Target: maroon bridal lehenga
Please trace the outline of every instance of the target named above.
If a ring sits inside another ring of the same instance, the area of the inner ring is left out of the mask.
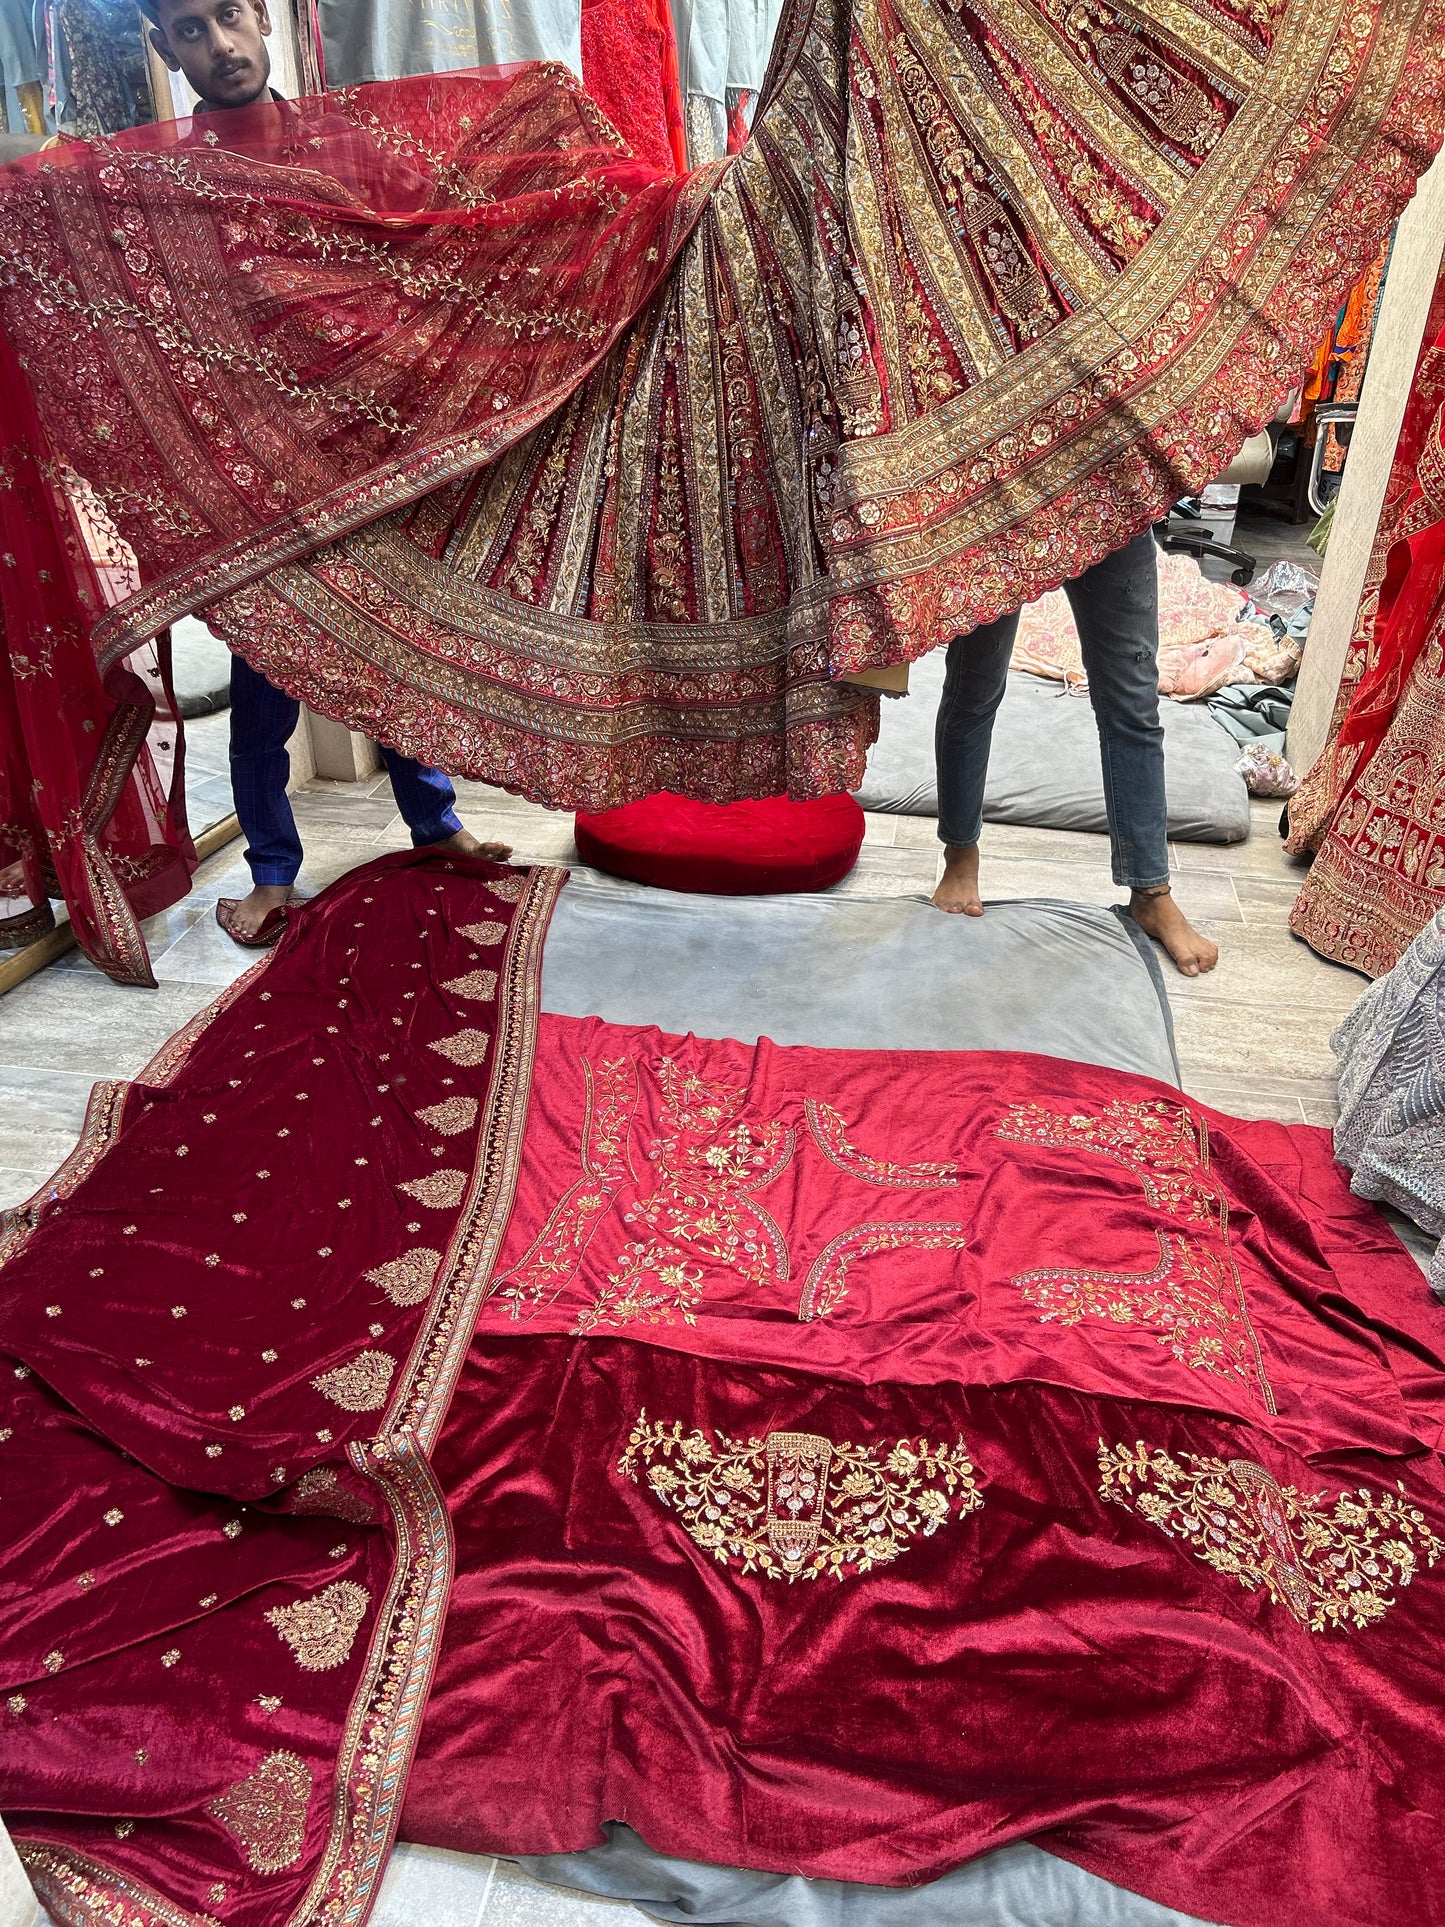
[[[1190,1915],[1243,1927],[1436,1923],[1445,1882],[1438,1669],[1445,1622],[1445,1343],[1440,1305],[1372,1206],[1352,1197],[1323,1131],[1217,1117],[1155,1081],[1027,1054],[782,1050],[538,1014],[542,944],[562,876],[422,852],[374,860],[297,911],[280,946],[127,1085],[101,1084],[68,1165],[0,1228],[0,1808],[52,1917],[73,1927],[363,1927],[394,1836],[486,1854],[580,1850],[621,1819],[663,1853],[850,1881],[909,1884],[1022,1838]]]
[[[561,68],[537,66],[382,84],[73,144],[0,172],[0,318],[51,437],[46,471],[82,476],[139,560],[142,587],[110,609],[80,608],[100,680],[181,612],[197,612],[267,675],[317,708],[432,762],[553,803],[599,811],[660,788],[706,800],[829,793],[858,780],[878,697],[848,678],[912,657],[1080,571],[1223,466],[1298,374],[1344,290],[1367,265],[1440,138],[1440,0],[1021,0],[799,0],[785,16],[752,137],[738,155],[682,178],[637,161]],[[39,829],[52,850],[79,834],[78,775],[39,801]],[[37,646],[2,579],[11,657]],[[135,958],[86,938],[114,975],[137,975]]]

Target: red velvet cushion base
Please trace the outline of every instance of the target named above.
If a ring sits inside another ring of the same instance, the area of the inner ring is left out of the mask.
[[[696,802],[663,792],[599,815],[576,814],[576,839],[581,860],[608,873],[667,889],[715,894],[750,895],[821,890],[839,881],[854,867],[866,827],[863,811],[847,793],[803,802],[777,798],[720,805]]]

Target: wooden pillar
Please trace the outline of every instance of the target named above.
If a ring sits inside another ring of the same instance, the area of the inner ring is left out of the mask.
[[[1295,770],[1303,776],[1325,747],[1330,719],[1356,619],[1363,584],[1430,304],[1445,250],[1445,156],[1431,166],[1398,224],[1349,452],[1288,727],[1287,754]]]

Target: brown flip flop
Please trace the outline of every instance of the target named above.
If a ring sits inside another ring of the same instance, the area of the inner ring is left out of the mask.
[[[274,946],[283,934],[287,926],[289,906],[284,905],[271,909],[254,933],[246,933],[239,928],[235,921],[235,913],[239,907],[239,899],[219,899],[216,905],[216,920],[222,931],[241,947],[251,949],[268,949]]]

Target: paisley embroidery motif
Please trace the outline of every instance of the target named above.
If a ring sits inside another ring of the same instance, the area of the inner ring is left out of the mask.
[[[253,1870],[270,1875],[289,1867],[300,1858],[304,1847],[306,1811],[313,1785],[312,1772],[295,1754],[278,1750],[265,1757],[252,1774],[209,1803],[206,1808],[240,1843]]]
[[[984,1504],[964,1442],[948,1445],[903,1439],[888,1447],[857,1446],[806,1433],[776,1432],[742,1441],[696,1428],[685,1434],[681,1422],[651,1421],[640,1411],[617,1469],[622,1475],[649,1488],[662,1505],[674,1512],[692,1540],[722,1564],[739,1561],[743,1572],[789,1580],[861,1575],[902,1555],[916,1537],[926,1537]]]
[[[518,903],[526,890],[528,879],[525,874],[514,874],[507,877],[490,881],[484,886],[492,895],[508,903]]]
[[[1177,1235],[1159,1232],[1160,1262],[1148,1272],[1045,1268],[1013,1277],[1025,1300],[1039,1308],[1041,1322],[1072,1326],[1091,1320],[1150,1328],[1176,1359],[1190,1367],[1251,1382],[1254,1375],[1254,1353],[1237,1279],[1231,1267],[1205,1245]]]
[[[491,1033],[475,1028],[467,1028],[447,1038],[435,1041],[430,1045],[431,1049],[458,1066],[469,1068],[478,1066],[485,1061]]]
[[[458,934],[480,947],[494,946],[502,942],[506,934],[506,925],[499,923],[474,923],[458,927]]]
[[[483,1001],[494,1000],[498,979],[497,971],[478,969],[443,983],[442,988],[458,996]]]
[[[328,1466],[318,1466],[304,1473],[293,1487],[287,1509],[292,1514],[315,1515],[334,1517],[353,1523],[370,1523],[374,1517],[373,1511],[362,1496],[342,1485],[335,1470]]]
[[[832,1239],[811,1265],[799,1300],[798,1317],[803,1323],[829,1315],[847,1295],[847,1274],[853,1263],[880,1252],[907,1248],[927,1250],[962,1250],[968,1245],[967,1228],[960,1223],[903,1222],[858,1225]]]
[[[1176,1458],[1141,1441],[1131,1447],[1098,1441],[1102,1498],[1132,1510],[1248,1591],[1262,1590],[1311,1632],[1348,1631],[1377,1622],[1397,1602],[1392,1589],[1410,1585],[1423,1562],[1428,1569],[1445,1553],[1445,1544],[1397,1482],[1396,1491],[1342,1490],[1333,1501],[1280,1484],[1257,1462],[1182,1453]]]
[[[343,1410],[359,1413],[379,1409],[384,1405],[396,1361],[386,1352],[366,1349],[350,1362],[312,1379],[312,1385]]]
[[[805,1100],[805,1113],[812,1136],[826,1158],[846,1174],[868,1183],[906,1189],[940,1188],[957,1184],[962,1174],[960,1166],[952,1163],[917,1162],[905,1164],[876,1159],[857,1149],[847,1138],[848,1127],[840,1112],[827,1103],[811,1098]]]
[[[422,1109],[415,1114],[420,1121],[443,1135],[456,1135],[471,1128],[476,1120],[479,1105],[476,1099],[465,1097],[451,1097],[440,1103]]]
[[[419,1247],[366,1273],[367,1280],[378,1285],[392,1302],[399,1306],[409,1306],[420,1302],[428,1296],[433,1286],[443,1255],[433,1248]]]
[[[398,1188],[429,1208],[441,1209],[457,1207],[463,1201],[467,1186],[467,1173],[457,1169],[440,1169],[422,1178],[401,1183]]]
[[[341,1581],[326,1587],[321,1593],[266,1612],[266,1620],[291,1649],[299,1666],[306,1671],[326,1671],[342,1664],[349,1658],[355,1637],[370,1602],[369,1590],[353,1581]]]

